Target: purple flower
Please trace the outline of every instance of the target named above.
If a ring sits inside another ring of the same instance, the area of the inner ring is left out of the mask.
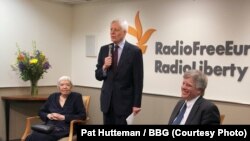
[[[24,69],[25,71],[26,66],[22,63],[24,62],[19,62],[18,67],[21,72],[23,72]]]
[[[50,68],[52,66],[48,63],[50,62],[45,62],[43,66],[44,69],[46,70]]]
[[[33,52],[30,53],[25,51],[21,51],[19,47],[18,50],[17,55],[16,61],[17,61],[15,65],[13,70],[19,70],[20,74],[20,78],[21,78],[25,81],[31,80],[30,81],[38,80],[41,78],[43,78],[43,73],[47,73],[47,70],[52,67],[51,66],[45,55],[40,50],[36,49],[36,45],[34,41],[33,43]]]

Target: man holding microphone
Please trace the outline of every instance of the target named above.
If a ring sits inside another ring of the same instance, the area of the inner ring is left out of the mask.
[[[103,82],[101,93],[101,110],[103,113],[103,121],[104,125],[127,125],[126,118],[132,113],[135,115],[140,112],[141,108],[141,103],[143,84],[143,59],[141,50],[137,47],[127,42],[125,38],[128,28],[128,23],[123,20],[114,20],[111,22],[110,33],[111,39],[113,43],[106,45],[102,46],[99,53],[98,60],[96,67],[95,74],[96,79]]]

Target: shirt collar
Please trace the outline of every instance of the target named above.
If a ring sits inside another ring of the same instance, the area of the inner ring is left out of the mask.
[[[118,44],[119,48],[123,49],[123,48],[125,44],[125,39],[124,39],[119,43]],[[114,46],[116,45],[115,43]]]
[[[188,107],[192,107],[197,100],[200,96],[195,97],[194,99],[187,101],[188,100],[185,101],[187,105],[187,109]]]

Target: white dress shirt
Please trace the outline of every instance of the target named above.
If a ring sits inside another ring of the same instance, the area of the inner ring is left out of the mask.
[[[184,125],[185,124],[187,119],[194,104],[200,96],[197,96],[197,97],[189,101],[186,100],[185,102],[187,106],[186,110],[182,119],[180,123],[180,125]]]

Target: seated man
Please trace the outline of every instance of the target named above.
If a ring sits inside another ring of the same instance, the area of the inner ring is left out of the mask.
[[[195,125],[216,124],[220,124],[220,113],[216,105],[207,100],[203,98],[207,84],[207,77],[201,72],[197,70],[190,70],[186,72],[185,72],[183,77],[183,81],[181,89],[182,94],[181,95],[182,99],[177,103],[171,115],[169,122],[169,124],[174,125]]]
[[[58,82],[58,86],[59,92],[58,92],[51,94],[46,102],[41,108],[39,112],[39,116],[45,123],[46,124],[50,125],[54,125],[54,129],[51,134],[50,132],[49,134],[37,132],[35,131],[26,138],[26,141],[56,141],[63,137],[68,136],[69,132],[70,121],[76,119],[85,119],[86,117],[86,112],[83,104],[82,95],[78,93],[70,91],[72,90],[72,83],[69,76],[63,76],[59,78]]]

